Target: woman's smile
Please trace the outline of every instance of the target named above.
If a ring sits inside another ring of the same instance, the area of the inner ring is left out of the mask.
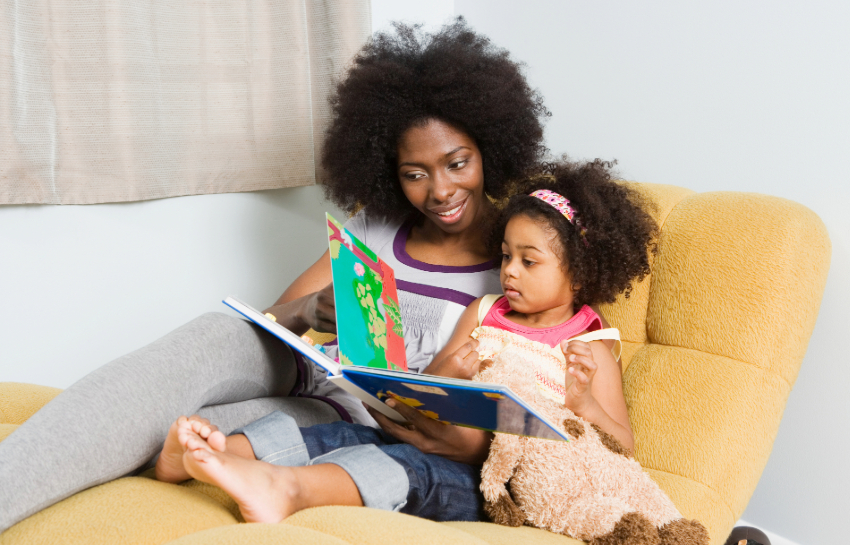
[[[437,216],[442,223],[449,224],[459,222],[465,211],[468,197],[465,198],[447,205],[427,209],[428,211]]]

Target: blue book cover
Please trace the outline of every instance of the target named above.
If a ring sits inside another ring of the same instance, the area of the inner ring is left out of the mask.
[[[415,408],[428,417],[451,424],[497,432],[555,440],[569,441],[568,436],[547,420],[505,386],[436,376],[353,367],[344,367],[341,372],[344,378],[381,401],[391,398]]]

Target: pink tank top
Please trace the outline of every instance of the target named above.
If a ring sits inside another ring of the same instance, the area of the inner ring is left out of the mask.
[[[507,298],[503,296],[496,301],[487,313],[481,324],[483,326],[488,326],[509,331],[531,340],[543,343],[553,347],[557,346],[562,340],[574,337],[585,331],[595,331],[602,328],[601,318],[589,306],[585,305],[569,320],[559,325],[547,328],[531,328],[517,324],[504,317],[511,309]]]

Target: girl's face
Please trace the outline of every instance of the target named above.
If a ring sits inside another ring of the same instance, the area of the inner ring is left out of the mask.
[[[571,316],[574,294],[571,275],[565,272],[566,266],[552,248],[561,245],[553,231],[544,229],[545,224],[523,215],[517,215],[510,219],[507,225],[502,245],[501,284],[512,310],[524,314],[532,314],[564,307],[563,310]]]
[[[483,167],[481,154],[474,140],[467,134],[444,122],[430,119],[425,125],[412,127],[403,134],[398,145],[398,175],[402,190],[409,201],[429,220],[446,233],[460,233],[474,225],[489,204],[484,193]]]

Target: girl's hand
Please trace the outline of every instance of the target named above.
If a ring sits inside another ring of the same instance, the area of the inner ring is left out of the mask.
[[[561,344],[561,348],[566,358],[567,368],[565,384],[568,385],[566,394],[565,405],[576,414],[580,416],[586,414],[588,409],[595,401],[591,392],[592,382],[598,368],[589,343],[582,341],[573,340],[568,342],[564,340]]]
[[[299,316],[304,323],[318,332],[337,333],[333,284],[331,283],[326,286],[322,289],[305,297],[306,300],[303,306]]]
[[[385,432],[399,440],[414,446],[424,453],[439,455],[454,461],[474,465],[480,465],[485,461],[489,453],[489,447],[493,437],[492,433],[474,429],[448,425],[422,415],[419,411],[393,399],[389,399],[386,404],[394,409],[408,421],[407,426],[395,422],[367,406],[369,412]]]
[[[478,372],[480,367],[479,354],[476,350],[480,341],[476,339],[470,339],[448,356],[439,361],[436,359],[422,372],[425,374],[454,378],[467,379],[472,379]]]

